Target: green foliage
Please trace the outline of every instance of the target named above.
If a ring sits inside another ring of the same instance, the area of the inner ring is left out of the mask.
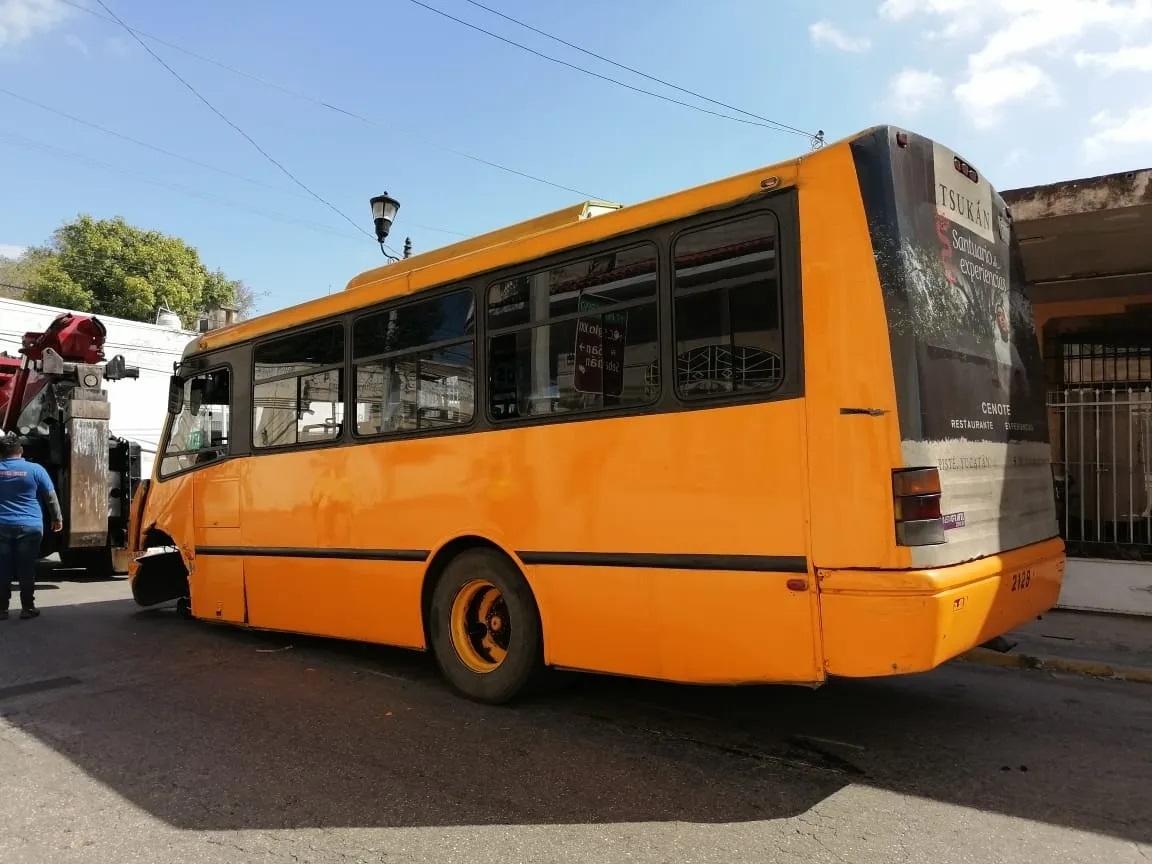
[[[154,321],[158,307],[165,306],[178,314],[186,327],[193,328],[201,312],[222,305],[237,307],[242,318],[251,312],[257,296],[240,281],[230,280],[220,271],[211,271],[201,262],[197,250],[176,237],[132,227],[121,217],[99,220],[83,215],[57,229],[46,247],[30,250],[21,261],[28,258],[25,297],[28,301],[139,321]]]
[[[13,296],[19,299],[23,296],[23,289],[27,289],[35,272],[49,257],[44,249],[28,249],[17,259],[0,258],[0,296]]]

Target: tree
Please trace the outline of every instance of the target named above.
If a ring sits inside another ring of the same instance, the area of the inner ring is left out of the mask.
[[[228,279],[220,270],[211,271],[202,263],[197,250],[178,238],[130,226],[122,217],[98,220],[84,214],[57,229],[46,246],[28,251],[24,258],[32,258],[25,296],[28,301],[139,321],[153,321],[161,305],[178,314],[185,327],[194,328],[199,316],[209,309],[223,305],[236,307],[243,318],[252,311],[257,295],[240,281]]]
[[[11,296],[21,299],[31,280],[36,271],[49,257],[45,249],[27,249],[18,257],[13,259],[5,258],[0,258],[0,296]]]

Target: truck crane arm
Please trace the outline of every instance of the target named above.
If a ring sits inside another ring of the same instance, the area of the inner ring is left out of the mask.
[[[108,330],[97,317],[63,312],[42,332],[28,332],[23,335],[20,353],[23,357],[17,368],[13,369],[12,358],[0,358],[0,411],[0,431],[21,431],[17,428],[21,414],[38,391],[52,379],[72,379],[73,383],[88,389],[98,389],[102,380],[114,380],[139,377],[139,368],[127,366],[120,354],[105,363],[104,348]]]

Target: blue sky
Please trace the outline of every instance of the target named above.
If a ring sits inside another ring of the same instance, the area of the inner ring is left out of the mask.
[[[574,203],[588,195],[629,203],[807,152],[806,139],[690,110],[560,67],[403,0],[335,0],[327,6],[293,0],[104,1],[157,53],[298,178],[355,222],[357,228],[297,186],[179,83],[92,0],[0,0],[0,88],[207,166],[163,155],[0,93],[0,255],[43,242],[60,223],[84,212],[180,236],[199,249],[205,262],[265,293],[258,311],[275,309],[343,288],[350,277],[383,261],[372,239],[368,198],[386,189],[403,202],[390,245],[410,235],[417,252]],[[1152,0],[648,0],[535,3],[528,0],[485,0],[485,5],[629,66],[750,112],[835,139],[883,121],[922,131],[961,152],[1001,189],[1149,166],[1152,157]],[[463,0],[421,0],[427,4],[568,62],[714,110],[725,110],[637,77],[509,23]],[[148,38],[154,36],[304,96],[359,114],[366,123],[196,58]],[[480,164],[460,153],[499,163],[576,191],[561,189]]]

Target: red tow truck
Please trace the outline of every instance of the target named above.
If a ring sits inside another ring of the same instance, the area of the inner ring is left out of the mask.
[[[63,312],[42,332],[25,332],[17,357],[0,352],[0,433],[16,432],[23,440],[25,458],[43,465],[56,487],[64,519],[64,530],[58,533],[45,529],[41,552],[44,557],[57,553],[64,567],[86,569],[91,576],[106,576],[127,570],[129,505],[140,478],[140,445],[110,434],[111,407],[102,382],[139,377],[140,369],[127,366],[122,354],[106,360],[104,354],[107,327],[94,316]]]

